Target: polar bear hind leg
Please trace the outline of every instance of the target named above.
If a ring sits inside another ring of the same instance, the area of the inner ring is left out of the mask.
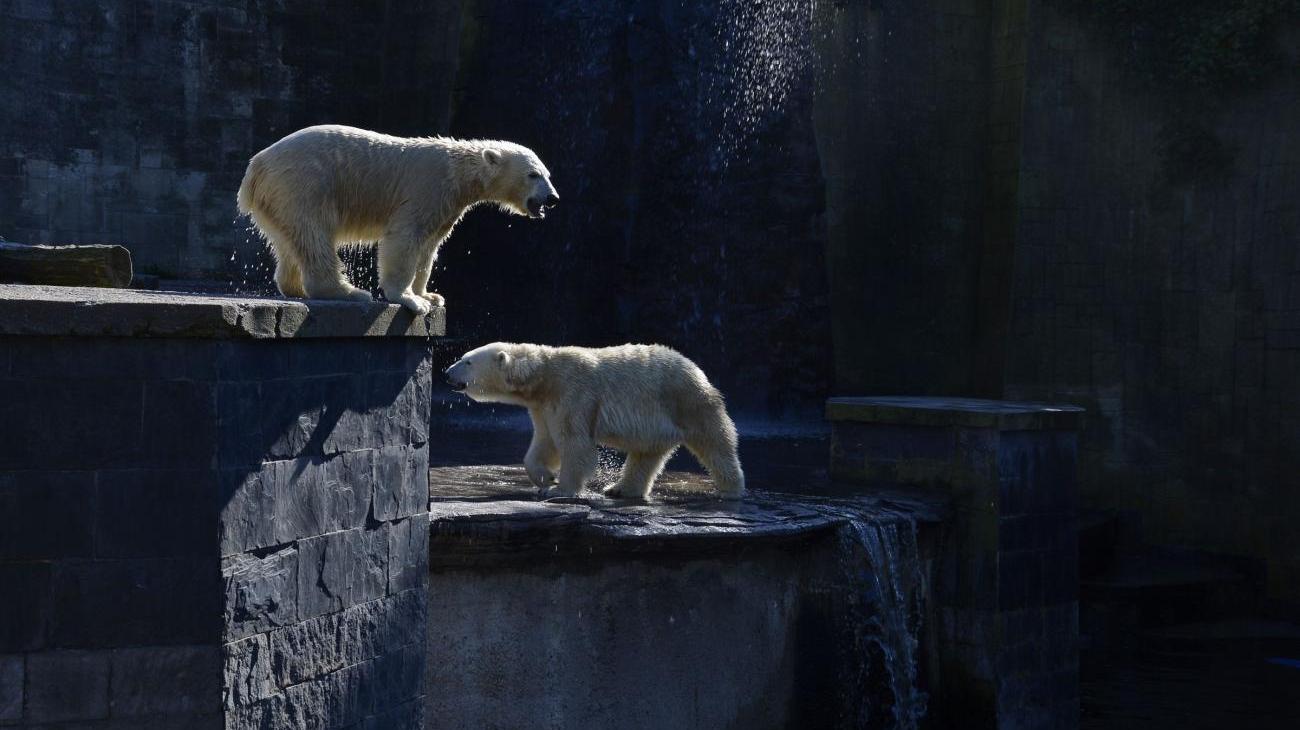
[[[278,290],[284,297],[306,297],[302,282],[301,268],[290,238],[278,224],[260,209],[252,208],[250,215],[276,260],[275,279]]]
[[[745,489],[744,475],[738,459],[734,426],[723,413],[685,432],[685,445],[709,473],[722,496],[727,499],[738,499],[743,496]]]
[[[275,275],[277,287],[281,294],[287,297],[295,297],[302,298],[306,296],[303,286],[301,270],[296,262],[287,256],[277,256]]]
[[[605,490],[604,494],[610,497],[643,501],[647,499],[655,481],[674,452],[674,448],[661,451],[635,452],[628,453],[619,481]]]
[[[304,293],[308,298],[362,301],[367,302],[374,301],[369,293],[351,285],[344,274],[343,266],[335,248],[332,234],[313,226],[306,226],[290,233],[290,250],[296,254],[301,273]]]

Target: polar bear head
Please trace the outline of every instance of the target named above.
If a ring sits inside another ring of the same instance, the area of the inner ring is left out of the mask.
[[[544,218],[547,208],[558,204],[559,197],[550,180],[550,173],[533,151],[520,145],[506,142],[493,142],[484,147],[481,154],[485,164],[487,191],[487,197],[500,205],[509,212],[534,218]]]
[[[542,347],[535,345],[495,342],[467,352],[444,372],[448,383],[455,391],[463,393],[474,401],[527,405],[542,358]]]

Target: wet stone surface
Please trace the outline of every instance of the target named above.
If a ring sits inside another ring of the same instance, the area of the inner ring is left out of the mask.
[[[430,469],[430,499],[431,543],[441,548],[432,550],[432,559],[459,562],[466,553],[499,554],[547,541],[557,555],[566,551],[588,552],[596,548],[612,551],[656,551],[677,548],[699,550],[708,546],[793,540],[822,534],[846,524],[852,514],[867,515],[875,522],[906,521],[939,522],[947,510],[944,497],[910,490],[876,489],[852,498],[828,499],[755,490],[735,503],[717,498],[707,477],[690,472],[667,472],[657,481],[649,503],[606,498],[597,491],[584,491],[579,497],[542,499],[522,467],[487,465]]]
[[[794,481],[750,475],[751,492],[741,501],[721,501],[706,476],[673,470],[661,475],[647,503],[605,498],[598,492],[604,471],[580,498],[542,500],[519,466],[476,466],[430,469],[428,713],[450,727],[816,727],[913,728],[925,711],[927,690],[920,685],[927,659],[920,656],[925,596],[947,502],[923,491],[873,487],[849,497],[827,498],[767,491],[762,485],[802,486]],[[708,693],[680,677],[709,677]]]

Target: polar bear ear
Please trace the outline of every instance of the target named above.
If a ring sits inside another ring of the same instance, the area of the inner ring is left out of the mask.
[[[502,162],[503,156],[499,150],[488,148],[482,151],[482,156],[484,160],[488,165],[493,166],[500,164]]]
[[[512,357],[506,352],[499,352],[496,359],[503,372],[505,380],[509,385],[517,387],[525,385],[533,376],[536,370],[536,363],[531,357]]]

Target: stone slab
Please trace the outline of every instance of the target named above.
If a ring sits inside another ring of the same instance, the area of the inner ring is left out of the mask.
[[[445,335],[445,308],[435,307],[429,315],[415,317],[399,305],[378,302],[366,303],[199,294],[85,287],[0,284],[0,335],[45,336],[112,336],[230,339],[318,338],[327,337],[432,337]]]
[[[850,498],[820,498],[754,490],[738,503],[716,499],[706,476],[684,472],[667,472],[659,478],[650,503],[609,499],[596,492],[583,492],[580,497],[542,500],[521,466],[484,465],[464,467],[438,467],[430,470],[431,563],[450,566],[515,553],[529,553],[544,545],[548,555],[588,554],[592,551],[655,552],[680,548],[696,550],[792,540],[823,534],[846,523],[853,516],[867,515],[877,521],[906,520],[938,522],[946,515],[947,496],[914,489],[872,489]]]
[[[122,288],[130,286],[133,276],[132,258],[128,249],[119,245],[28,245],[0,241],[0,281],[27,284],[44,284],[60,286],[88,286]]]
[[[935,397],[884,396],[880,397],[836,397],[827,400],[825,413],[827,420],[943,427],[993,428],[1002,431],[1031,430],[1077,430],[1082,427],[1085,409],[1071,405],[962,398]]]

